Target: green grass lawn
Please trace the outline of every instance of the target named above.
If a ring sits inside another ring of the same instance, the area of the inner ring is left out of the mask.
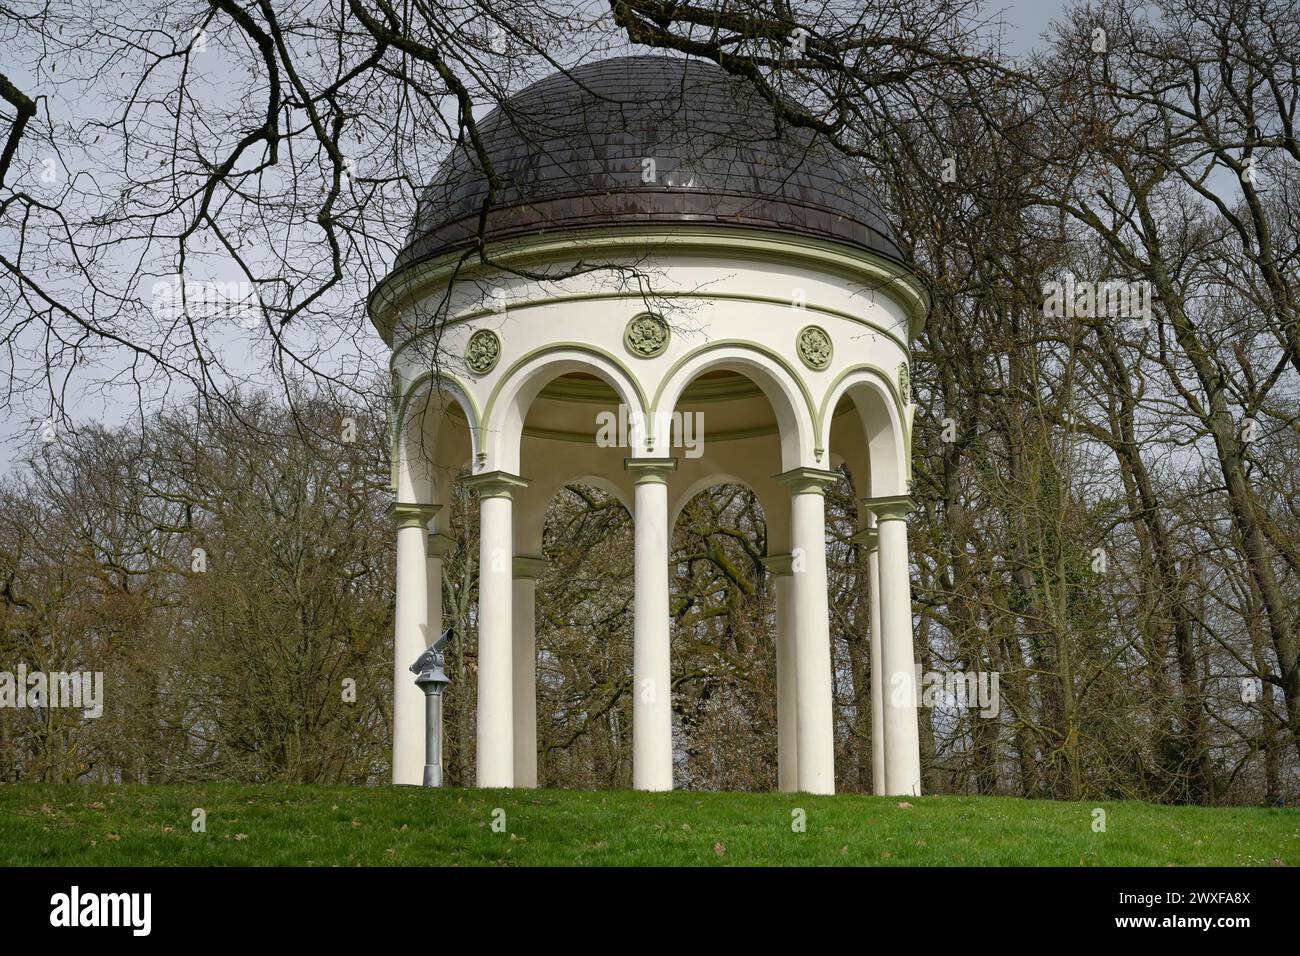
[[[222,785],[106,786],[0,785],[0,865],[765,865],[780,864],[931,865],[1294,865],[1300,862],[1300,811],[1285,809],[1170,807],[1131,802],[1073,803],[982,797],[881,798],[852,795],[821,797],[782,794],[598,792]],[[1106,832],[1093,832],[1094,807],[1105,809]],[[206,832],[192,832],[193,810],[206,812]],[[798,810],[807,828],[795,833]]]

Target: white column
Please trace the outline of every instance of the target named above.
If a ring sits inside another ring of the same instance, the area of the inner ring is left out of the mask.
[[[537,787],[536,647],[535,628],[536,579],[545,567],[545,561],[539,556],[518,555],[513,558],[513,666],[514,786],[522,788]]]
[[[635,475],[634,631],[633,696],[633,787],[639,790],[664,791],[673,789],[669,580],[668,576],[669,544],[667,476],[676,466],[674,458],[625,459],[625,467]]]
[[[448,535],[431,530],[428,536],[426,565],[427,573],[428,617],[429,626],[428,633],[431,642],[439,636],[444,629],[443,616],[443,561],[456,542]]]
[[[865,550],[867,557],[867,584],[869,604],[870,702],[872,762],[872,790],[875,795],[883,795],[887,792],[885,768],[884,696],[886,692],[882,661],[882,635],[880,609],[879,538],[874,515],[867,513],[868,526],[857,533],[852,541]]]
[[[480,534],[478,636],[477,783],[479,787],[510,787],[514,785],[513,664],[513,526],[512,491],[528,484],[522,479],[499,470],[472,476],[464,482],[478,492],[480,500]]]
[[[409,668],[436,636],[429,631],[428,610],[429,591],[426,564],[426,525],[438,509],[437,505],[396,503],[389,510],[397,525],[395,619],[393,667],[393,735],[392,780],[394,784],[420,785],[423,777],[425,734],[425,695],[415,683]]]
[[[912,506],[909,498],[873,499],[870,506],[878,521],[881,619],[883,638],[881,654],[885,697],[883,706],[886,792],[892,795],[919,795],[921,783],[909,560],[906,517]]]
[[[870,656],[872,760],[872,785],[874,794],[883,796],[886,792],[884,703],[886,690],[882,655],[883,637],[881,618],[881,597],[878,531],[872,529],[869,542],[868,567],[868,578],[870,609]]]
[[[776,478],[792,490],[792,582],[795,628],[795,665],[797,712],[797,779],[799,791],[821,794],[834,793],[834,739],[833,702],[825,543],[824,489],[839,479],[837,473],[811,468],[798,468]]]
[[[426,554],[428,609],[428,635],[432,643],[444,631],[443,605],[443,559],[455,545],[454,538],[431,529],[428,536]],[[432,718],[428,711],[435,707],[442,711],[443,701],[434,703],[426,696],[426,713],[425,718],[426,732]],[[446,729],[444,725],[441,736],[436,745],[439,755],[438,764],[445,771],[444,762],[441,756],[444,751]],[[425,765],[430,763],[429,756],[426,752]]]
[[[777,756],[778,760],[778,790],[782,792],[794,792],[798,790],[797,762],[797,712],[795,634],[795,614],[792,575],[792,556],[788,554],[766,557],[763,562],[773,575],[776,607]]]

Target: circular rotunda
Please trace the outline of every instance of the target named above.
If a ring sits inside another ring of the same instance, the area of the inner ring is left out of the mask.
[[[425,700],[406,670],[441,630],[442,505],[457,478],[477,491],[480,514],[476,778],[481,787],[537,786],[535,591],[547,504],[564,485],[585,481],[618,497],[634,519],[633,784],[640,790],[671,790],[674,764],[669,597],[669,545],[674,518],[694,494],[720,482],[744,484],[759,498],[767,523],[767,567],[776,580],[777,780],[782,791],[834,792],[833,688],[825,549],[824,490],[847,469],[858,499],[859,542],[870,549],[873,776],[878,793],[919,794],[920,780],[906,517],[910,509],[910,344],[926,318],[927,293],[904,265],[877,199],[854,164],[821,136],[783,122],[753,86],[706,61],[657,54],[600,61],[550,76],[510,98],[453,151],[423,195],[405,247],[369,299],[371,318],[390,348],[394,395],[393,454],[397,557],[392,780],[419,784],[424,760]]]

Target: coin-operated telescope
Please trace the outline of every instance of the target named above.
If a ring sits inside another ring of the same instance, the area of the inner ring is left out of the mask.
[[[440,787],[442,783],[442,697],[444,689],[451,683],[444,670],[445,663],[444,650],[454,637],[454,629],[448,628],[420,656],[409,669],[416,674],[415,682],[426,694],[426,761],[423,777],[423,787]]]

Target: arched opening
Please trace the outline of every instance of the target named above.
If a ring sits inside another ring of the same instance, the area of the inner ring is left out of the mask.
[[[422,750],[425,720],[424,694],[413,682],[407,669],[434,641],[443,628],[441,572],[430,552],[430,532],[447,527],[447,502],[454,497],[455,477],[465,469],[473,452],[473,405],[454,382],[429,378],[415,384],[398,406],[393,437],[393,515],[398,525],[396,581],[397,611],[394,624],[392,710],[394,753],[392,773],[394,783],[418,783],[423,775]]]
[[[623,462],[635,451],[619,420],[620,394],[597,373],[572,369],[538,387],[520,427],[520,468],[529,485],[515,493],[516,614],[515,645],[524,658],[515,669],[516,728],[521,711],[536,718],[516,735],[516,783],[520,777],[519,749],[536,741],[535,780],[541,786],[624,787],[633,783],[635,549],[632,510],[635,488]],[[773,480],[783,465],[781,423],[763,388],[733,369],[708,368],[681,388],[676,408],[679,425],[668,448],[678,467],[668,478],[671,615],[677,626],[672,658],[674,786],[701,789],[772,789],[776,787],[777,685],[774,585],[762,562],[774,548],[789,551],[789,491]],[[520,585],[526,562],[538,557],[535,585]],[[601,433],[601,417],[615,420],[616,431]]]
[[[588,788],[628,787],[632,781],[632,705],[631,690],[633,637],[632,484],[622,465],[632,455],[640,404],[629,378],[602,365],[563,359],[522,370],[523,379],[504,389],[493,461],[505,467],[513,455],[527,485],[514,492],[513,653],[515,784]]]
[[[679,508],[672,529],[671,566],[675,785],[686,790],[776,790],[778,745],[777,621],[773,580],[764,567],[768,537],[767,519],[757,493],[734,477],[718,475],[716,480],[703,479]]]
[[[817,447],[812,400],[797,374],[778,356],[748,345],[723,342],[703,347],[678,363],[653,400],[656,455],[679,454],[688,461],[703,458],[710,446],[725,445],[742,448],[752,455],[752,470],[763,470],[766,477],[806,464],[804,449]]]
[[[909,491],[910,460],[906,409],[882,373],[873,368],[861,368],[843,377],[827,399],[827,406],[836,410],[823,421],[822,439],[831,454],[840,456],[857,478],[858,495],[862,498],[882,498],[906,495]]]
[[[573,474],[573,467],[555,469],[555,462],[563,465],[570,452],[594,457],[597,467],[588,470],[598,475],[605,472],[604,462],[624,458],[639,434],[634,425],[644,419],[645,401],[634,378],[618,362],[604,355],[570,347],[546,351],[519,362],[494,391],[485,410],[481,455],[486,468],[516,474],[545,483],[551,474]],[[564,448],[565,454],[556,454],[557,447]]]
[[[842,399],[832,428],[831,465],[841,478],[825,490],[826,558],[834,709],[836,792],[871,792],[874,784],[873,769],[872,681],[878,677],[872,665],[870,550],[862,542],[860,533],[869,526],[862,488],[869,488],[869,476],[865,442],[860,438],[860,424],[849,399]]]
[[[608,369],[567,358],[520,368],[518,380],[502,382],[493,427],[475,431],[465,410],[453,400],[425,415],[420,437],[432,446],[429,495],[444,504],[437,494],[481,447],[499,465],[513,460],[526,483],[513,491],[512,632],[514,776],[516,786],[624,787],[635,783],[636,670],[636,526],[631,514],[639,491],[624,462],[642,455],[674,459],[665,479],[669,569],[665,655],[671,702],[660,739],[670,740],[672,785],[684,789],[737,790],[794,789],[786,772],[795,752],[794,624],[780,615],[782,585],[791,587],[791,493],[782,476],[794,453],[821,434],[819,466],[842,477],[825,487],[825,538],[829,595],[830,718],[836,787],[856,791],[872,786],[870,607],[865,553],[856,539],[863,526],[862,500],[897,479],[896,458],[877,468],[879,449],[896,454],[896,416],[872,381],[845,381],[829,413],[813,414],[800,386],[779,363],[754,368],[761,358],[715,349],[682,361],[661,386],[657,399],[673,408],[637,430],[635,387]],[[468,780],[478,609],[447,589],[448,615],[460,623],[459,671],[464,711],[449,725],[448,764],[460,764],[458,779]],[[477,496],[465,490],[437,521],[441,531],[463,521],[466,542],[477,537]],[[464,544],[461,566],[476,578],[476,549]]]
[[[888,669],[882,655],[881,595],[873,583],[871,562],[878,559],[876,502],[897,502],[910,492],[906,410],[888,379],[876,368],[860,368],[844,376],[826,400],[836,411],[823,423],[831,461],[843,479],[826,494],[828,584],[832,595],[829,610],[837,722],[849,729],[849,734],[837,736],[837,787],[890,793],[884,780],[885,712],[884,700],[894,685],[887,679]]]
[[[790,493],[775,478],[797,462],[802,440],[810,439],[810,418],[798,387],[779,364],[740,348],[721,348],[697,352],[663,388],[663,407],[673,411],[659,442],[668,442],[678,465],[669,482],[670,596],[674,729],[674,786],[689,789],[728,790],[774,790],[779,784],[778,764],[792,762],[795,723],[791,660],[781,669],[779,642],[785,639],[787,654],[793,634],[779,635],[775,577],[767,571],[766,559],[790,552]]]
[[[530,489],[520,494],[517,511],[516,553],[536,554],[541,546],[542,523],[547,507],[558,490],[582,475],[587,485],[598,487],[631,510],[631,485],[624,474],[623,461],[634,453],[630,447],[636,438],[637,405],[628,405],[623,394],[601,374],[593,370],[571,370],[555,376],[536,390],[519,425],[519,473],[530,482]]]
[[[540,786],[590,789],[627,788],[632,784],[633,532],[632,516],[605,480],[586,475],[561,486],[539,508],[545,521],[540,550],[544,562],[538,570],[535,594],[535,690],[537,781]]]
[[[455,478],[469,463],[475,451],[476,413],[464,392],[455,383],[427,380],[417,384],[399,406],[393,453],[393,488],[397,502],[422,505],[439,503],[444,500]]]

